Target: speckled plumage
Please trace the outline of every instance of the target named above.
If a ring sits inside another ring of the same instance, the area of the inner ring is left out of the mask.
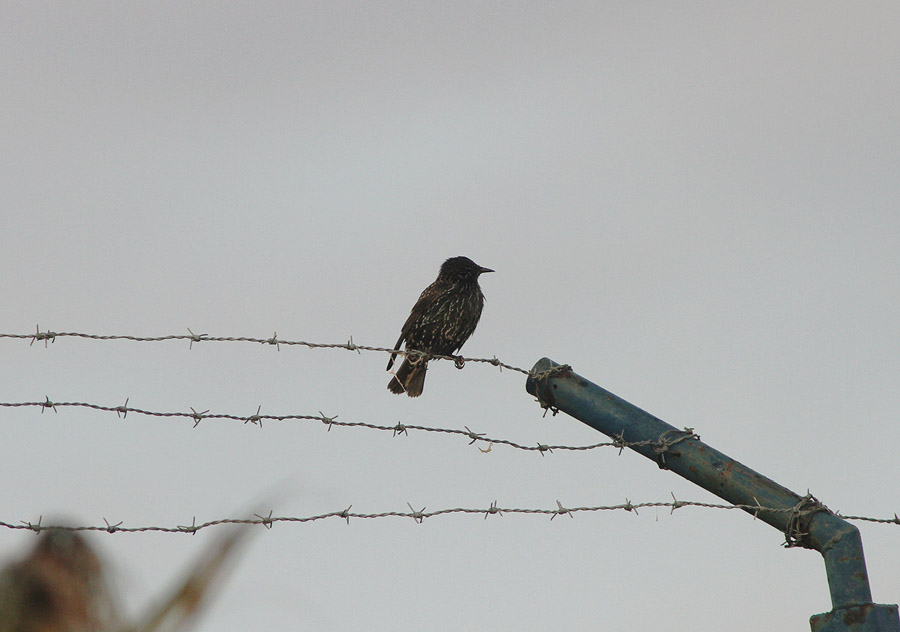
[[[398,349],[405,340],[407,351],[414,350],[436,355],[450,355],[458,351],[474,331],[480,318],[484,303],[484,296],[478,283],[479,274],[494,271],[480,266],[466,257],[453,257],[443,262],[437,279],[422,292],[401,331],[401,335],[394,347]],[[422,358],[405,358],[388,385],[388,389],[397,394],[405,393],[412,398],[422,394],[428,361]],[[393,366],[396,354],[392,354],[387,367],[388,371]]]

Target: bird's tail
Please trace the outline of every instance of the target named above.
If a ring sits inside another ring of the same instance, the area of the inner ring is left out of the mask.
[[[427,368],[427,362],[422,358],[418,358],[412,364],[408,357],[402,363],[389,383],[388,388],[392,393],[399,394],[405,393],[410,397],[418,397],[423,392],[424,384]]]

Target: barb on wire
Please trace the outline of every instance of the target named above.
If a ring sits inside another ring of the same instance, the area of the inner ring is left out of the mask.
[[[785,539],[784,546],[788,548],[795,547],[806,546],[806,539],[809,534],[808,531],[810,520],[813,514],[823,511],[828,512],[828,508],[814,497],[811,493],[807,492],[790,511],[787,527],[785,531]]]
[[[663,432],[653,446],[653,450],[657,458],[657,463],[661,469],[667,469],[665,458],[666,453],[669,452],[672,446],[682,441],[689,439],[694,439],[699,440],[699,435],[695,433],[693,428],[685,428],[681,430],[674,429]]]
[[[484,520],[486,520],[489,515],[493,514],[497,514],[502,516],[502,511],[498,507],[496,498],[491,504],[489,508],[485,512]]]
[[[478,446],[482,453],[490,452],[494,444],[506,446],[523,451],[536,452],[542,456],[555,451],[583,451],[606,447],[613,448],[651,446],[665,449],[672,444],[672,440],[625,442],[619,439],[580,446],[564,445],[551,445],[540,443],[525,445],[508,439],[491,437],[474,431],[467,426],[462,429],[432,427],[399,422],[389,426],[360,421],[338,421],[338,415],[326,415],[321,411],[316,415],[295,414],[281,415],[261,414],[261,404],[255,414],[243,415],[224,413],[212,413],[208,410],[199,411],[192,407],[189,412],[160,412],[129,406],[127,398],[124,405],[105,405],[83,402],[51,402],[48,396],[44,402],[0,402],[0,408],[34,407],[43,410],[51,408],[57,413],[59,408],[82,408],[106,412],[114,412],[123,419],[129,414],[165,418],[182,418],[190,420],[195,428],[204,420],[222,420],[237,421],[263,428],[263,421],[281,421],[302,420],[319,421],[327,426],[329,432],[332,427],[359,428],[388,432],[394,436],[409,435],[409,431],[416,431],[461,436],[468,440],[469,445],[480,443],[488,444],[486,450]]]
[[[801,509],[796,507],[784,509],[761,507],[754,505],[722,504],[682,500],[634,503],[626,498],[625,504],[566,507],[557,499],[556,507],[540,508],[501,507],[495,499],[486,507],[466,507],[446,508],[427,511],[425,507],[418,511],[411,503],[407,503],[409,510],[371,513],[351,512],[352,504],[344,509],[321,514],[305,516],[274,516],[272,510],[266,515],[254,514],[252,518],[224,518],[198,523],[194,516],[190,525],[156,526],[125,526],[124,521],[111,524],[104,518],[103,524],[89,525],[44,525],[41,518],[35,523],[28,521],[12,522],[0,521],[0,526],[13,530],[26,530],[38,533],[50,529],[115,533],[139,533],[148,532],[194,534],[201,530],[228,524],[258,525],[270,530],[275,523],[289,523],[300,524],[338,518],[349,524],[351,518],[363,520],[394,518],[412,519],[415,523],[422,523],[425,519],[456,514],[479,515],[484,519],[493,514],[508,514],[545,516],[552,520],[557,516],[613,511],[626,511],[638,515],[638,509],[649,508],[667,508],[672,511],[687,507],[720,510],[742,510],[750,513],[761,510],[767,512],[809,515],[822,509],[814,506]],[[835,514],[844,519],[900,525],[900,519],[895,515],[888,519]]]
[[[22,337],[31,338],[31,342],[28,346],[32,346],[34,342],[44,340],[46,349],[48,345],[48,341],[51,343],[55,342],[56,333],[50,331],[42,332],[38,323],[35,334],[28,336],[10,336],[13,337]]]
[[[351,335],[347,343],[321,343],[298,340],[279,339],[276,332],[273,336],[266,338],[239,336],[214,336],[204,333],[196,334],[189,327],[186,334],[174,334],[158,336],[106,335],[77,332],[63,332],[41,331],[38,324],[35,333],[23,334],[0,333],[0,338],[19,339],[28,339],[31,345],[36,341],[45,341],[45,348],[48,342],[55,342],[57,338],[75,338],[99,341],[157,342],[187,340],[191,350],[194,343],[226,342],[239,343],[252,343],[275,346],[279,352],[282,345],[289,346],[300,346],[312,349],[341,349],[360,353],[364,351],[394,354],[411,357],[426,357],[430,360],[451,360],[459,369],[469,362],[489,364],[497,367],[501,370],[506,369],[531,376],[532,371],[502,362],[495,356],[491,358],[472,358],[457,356],[429,354],[417,351],[407,351],[382,347],[355,344]]]

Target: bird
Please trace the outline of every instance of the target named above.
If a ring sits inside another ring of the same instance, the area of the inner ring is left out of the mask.
[[[481,266],[466,257],[458,256],[447,259],[441,266],[437,279],[421,293],[403,327],[394,349],[400,349],[400,345],[405,341],[407,351],[417,351],[433,355],[451,355],[460,349],[474,331],[480,319],[484,303],[484,296],[478,283],[479,275],[495,271]],[[394,374],[387,387],[392,393],[399,394],[405,393],[410,397],[418,397],[423,391],[428,359],[422,356],[407,356]],[[392,368],[397,354],[393,352],[387,366],[387,371]]]

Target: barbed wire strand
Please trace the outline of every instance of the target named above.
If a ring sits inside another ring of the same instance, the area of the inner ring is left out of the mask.
[[[128,399],[121,406],[109,406],[80,402],[52,402],[47,396],[44,402],[0,403],[0,407],[40,407],[43,413],[48,407],[57,412],[57,407],[80,407],[110,412],[126,417],[128,412],[155,417],[177,417],[194,419],[194,428],[204,419],[224,419],[256,424],[262,427],[262,421],[315,420],[325,423],[330,431],[332,426],[358,427],[407,435],[408,430],[461,435],[470,439],[470,445],[480,441],[488,443],[488,451],[496,444],[543,454],[555,450],[588,450],[603,447],[616,447],[621,452],[626,447],[653,445],[655,449],[667,450],[667,440],[626,442],[620,437],[613,441],[582,446],[546,445],[527,446],[506,439],[492,438],[473,431],[398,423],[394,427],[362,422],[337,421],[337,416],[315,415],[262,415],[259,407],[256,414],[248,416],[202,412],[191,409],[191,413],[149,411],[128,406]],[[104,518],[105,526],[56,526],[52,527],[81,531],[136,532],[148,531],[194,533],[201,529],[224,524],[260,524],[270,529],[275,522],[309,522],[334,517],[365,519],[393,517],[406,517],[421,522],[426,518],[450,514],[495,514],[511,513],[550,515],[552,519],[559,515],[620,509],[637,513],[637,509],[648,507],[669,507],[672,511],[685,506],[717,509],[780,512],[797,512],[797,508],[785,509],[765,508],[758,505],[726,505],[687,501],[632,503],[627,500],[623,505],[565,508],[557,501],[558,509],[538,509],[498,508],[495,501],[486,509],[453,508],[427,512],[414,510],[410,504],[410,512],[385,512],[377,514],[350,513],[349,509],[309,517],[286,517],[258,516],[254,519],[219,519],[198,525],[169,527],[121,527],[122,523],[111,524]],[[240,336],[211,336],[205,333],[196,334],[188,327],[188,334],[172,334],[160,336],[119,335],[42,331],[38,325],[34,334],[0,333],[0,338],[31,340],[30,345],[43,340],[46,348],[58,338],[69,337],[100,341],[158,342],[180,340],[188,340],[190,350],[195,342],[245,342],[275,346],[280,352],[280,346],[301,346],[312,349],[340,349],[359,352],[365,351],[426,358],[452,360],[459,369],[467,362],[484,363],[539,378],[533,371],[502,362],[497,358],[476,358],[436,355],[419,352],[355,344],[351,336],[347,343],[321,343],[298,340],[279,339],[276,331],[271,338]],[[895,513],[891,519],[836,514],[846,520],[900,525],[900,517]],[[12,524],[0,521],[0,526],[12,529],[26,529],[37,532],[51,527],[41,526],[40,519],[37,524],[27,522]],[[692,429],[685,429],[685,436],[695,436]]]
[[[68,337],[99,341],[111,341],[120,340],[136,342],[158,342],[180,340],[188,340],[190,350],[194,343],[212,342],[253,343],[275,346],[279,351],[281,345],[290,346],[301,346],[312,349],[340,349],[359,352],[363,351],[396,354],[403,356],[426,357],[430,360],[452,360],[460,369],[467,362],[488,364],[527,375],[532,375],[532,371],[503,362],[496,358],[471,358],[460,356],[448,356],[380,347],[354,344],[352,337],[345,343],[322,343],[277,338],[277,331],[271,338],[262,338],[242,336],[211,336],[205,333],[196,334],[189,328],[187,334],[173,334],[158,336],[115,335],[66,332],[41,331],[38,324],[35,333],[25,334],[0,333],[0,338],[31,340],[30,345],[43,340],[46,347],[58,338]]]
[[[549,516],[552,521],[558,516],[568,516],[572,518],[576,514],[609,511],[625,511],[639,514],[638,510],[648,508],[667,508],[672,514],[677,509],[687,507],[720,510],[742,510],[756,515],[761,511],[777,513],[797,513],[797,508],[769,508],[756,505],[722,504],[675,499],[673,494],[673,501],[662,501],[634,503],[627,499],[624,503],[614,505],[565,507],[558,499],[556,508],[530,508],[500,507],[495,499],[488,507],[472,508],[446,508],[428,511],[426,506],[418,510],[408,503],[409,511],[387,511],[375,513],[351,512],[352,505],[343,510],[308,516],[273,516],[273,510],[267,515],[254,514],[254,518],[226,518],[197,523],[195,516],[190,525],[126,527],[123,522],[112,523],[103,517],[104,525],[43,525],[41,516],[37,522],[23,521],[16,523],[0,521],[0,526],[13,530],[27,530],[37,533],[50,529],[115,533],[132,533],[149,532],[193,534],[201,530],[223,525],[260,525],[268,529],[279,523],[307,523],[336,518],[344,519],[349,525],[350,518],[364,520],[391,518],[407,518],[421,524],[425,519],[456,514],[471,515],[481,515],[485,519],[492,515],[536,515]],[[900,525],[900,518],[895,514],[893,518],[879,518],[834,514],[842,519]],[[813,508],[806,512],[811,513],[822,510]]]
[[[261,414],[261,405],[253,415],[241,415],[226,413],[211,413],[207,410],[199,411],[191,408],[191,412],[159,412],[128,406],[128,398],[123,405],[113,406],[82,402],[56,402],[47,397],[44,401],[22,402],[0,402],[0,408],[40,408],[42,413],[49,409],[57,413],[59,408],[82,408],[105,412],[114,412],[121,418],[127,417],[128,413],[161,418],[183,418],[192,420],[195,428],[202,421],[220,419],[249,423],[262,427],[264,421],[279,421],[302,420],[318,421],[326,425],[329,431],[334,426],[391,432],[394,436],[414,431],[461,436],[469,440],[469,446],[478,442],[490,445],[502,445],[525,451],[534,451],[543,454],[555,451],[583,451],[606,447],[618,448],[620,452],[627,447],[638,447],[652,445],[656,451],[665,451],[672,445],[683,439],[683,435],[671,438],[662,437],[658,440],[647,440],[628,442],[622,438],[586,445],[552,445],[540,443],[527,445],[507,439],[488,436],[484,433],[477,433],[467,427],[463,429],[434,427],[399,422],[390,426],[361,421],[346,421],[338,420],[339,415],[328,416],[320,411],[318,415],[297,414],[279,415]],[[692,428],[684,431],[693,433]]]

